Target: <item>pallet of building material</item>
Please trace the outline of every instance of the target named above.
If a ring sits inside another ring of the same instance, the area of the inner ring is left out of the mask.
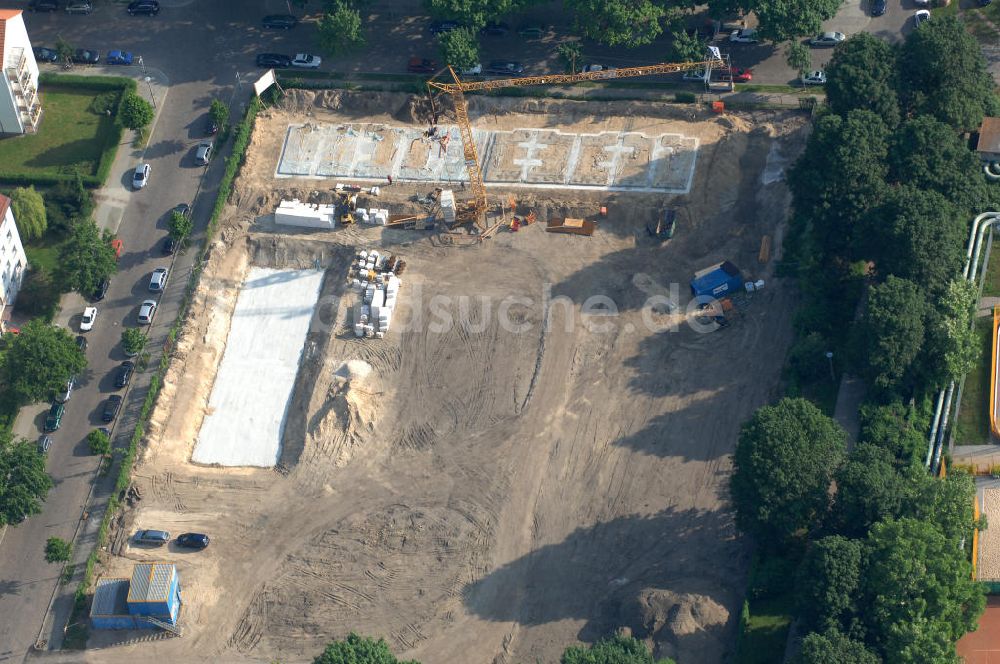
[[[596,228],[596,223],[592,221],[584,219],[566,218],[562,219],[551,219],[547,222],[546,231],[552,233],[572,234],[586,236],[592,236]]]

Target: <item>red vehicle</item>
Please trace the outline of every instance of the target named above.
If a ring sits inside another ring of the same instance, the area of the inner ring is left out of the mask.
[[[407,71],[413,73],[434,73],[437,69],[437,64],[433,61],[429,59],[416,57],[411,57],[408,62]]]
[[[122,251],[123,247],[123,243],[121,239],[116,239],[111,241],[111,245],[115,252],[116,261],[120,258]]]
[[[743,68],[730,67],[730,73],[734,82],[747,82],[752,80],[752,70]]]

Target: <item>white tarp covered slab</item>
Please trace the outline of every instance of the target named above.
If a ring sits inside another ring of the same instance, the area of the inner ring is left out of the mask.
[[[285,419],[309,326],[322,284],[323,272],[318,270],[279,270],[255,267],[250,269],[238,296],[224,354],[211,394],[209,405],[192,458],[195,463],[235,466],[271,467],[277,463]]]

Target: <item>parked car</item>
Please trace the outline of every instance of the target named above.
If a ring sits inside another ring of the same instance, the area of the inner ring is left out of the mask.
[[[170,541],[170,535],[168,531],[156,530],[141,530],[136,533],[134,539],[135,543],[160,546],[164,545]]]
[[[34,0],[29,6],[32,11],[39,12],[49,12],[57,10],[59,7],[59,2],[56,0]]]
[[[461,27],[459,23],[455,21],[445,20],[437,20],[439,21],[434,21],[430,24],[429,29],[432,34],[438,34],[451,31]]]
[[[91,298],[94,301],[100,301],[104,299],[107,293],[110,284],[110,280],[106,278],[101,281],[97,286],[94,291]]]
[[[65,411],[65,407],[63,404],[53,402],[45,420],[43,428],[45,432],[50,432],[58,430],[60,428],[62,419]]]
[[[751,28],[744,28],[740,29],[734,30],[730,33],[729,41],[733,43],[756,43],[759,41],[756,35],[756,31]]]
[[[256,64],[258,67],[279,68],[287,68],[291,66],[291,58],[286,55],[270,53],[264,53],[256,55]]]
[[[322,60],[320,56],[304,53],[298,53],[293,58],[291,63],[292,67],[309,68],[315,69],[320,67]]]
[[[729,74],[734,81],[739,82],[747,82],[752,80],[752,70],[748,68],[729,67]]]
[[[82,352],[86,352],[88,347],[88,343],[87,338],[81,335],[77,335],[75,339],[78,349]]]
[[[885,14],[887,10],[887,0],[872,0],[870,8],[871,14],[874,17],[881,16]]]
[[[262,20],[262,24],[264,28],[273,29],[283,29],[287,30],[296,26],[299,20],[295,16],[286,14],[266,15]]]
[[[209,545],[210,539],[207,535],[199,533],[184,533],[177,537],[176,543],[182,547],[196,549],[204,549]]]
[[[37,63],[50,62],[55,62],[59,60],[58,52],[53,49],[42,47],[33,47],[32,50]]]
[[[407,71],[413,73],[434,73],[437,69],[437,63],[432,60],[426,58],[412,57],[408,60]]]
[[[931,19],[931,14],[929,10],[919,10],[914,13],[914,22],[916,27],[918,27],[923,23]]]
[[[198,144],[195,156],[195,162],[199,165],[207,165],[210,161],[213,149],[213,141],[203,141]]]
[[[460,70],[460,74],[467,76],[481,75],[483,68],[481,64],[478,63],[470,67]]]
[[[217,134],[219,130],[219,126],[212,117],[211,115],[207,115],[205,126],[206,128],[206,133],[210,136]]]
[[[132,65],[133,61],[133,56],[130,52],[118,50],[114,50],[109,52],[106,58],[106,64],[111,65]]]
[[[846,36],[844,33],[835,31],[829,31],[820,34],[812,38],[809,42],[811,46],[816,47],[836,46],[838,44],[846,40]]]
[[[529,39],[538,39],[542,37],[546,34],[546,28],[544,25],[537,23],[528,23],[521,25],[518,29],[518,34],[522,37]]]
[[[167,281],[168,275],[168,269],[160,266],[153,271],[148,287],[149,290],[153,292],[158,292],[163,290]]]
[[[510,28],[508,24],[501,22],[497,22],[493,21],[486,24],[480,31],[481,34],[489,36],[504,36],[509,33]]]
[[[499,76],[504,76],[515,75],[523,73],[524,68],[521,63],[514,61],[493,61],[487,67],[486,72],[488,75]]]
[[[83,312],[80,324],[80,331],[89,331],[93,328],[98,312],[97,307],[86,307]]]
[[[130,361],[125,361],[120,364],[115,376],[115,387],[120,389],[126,387],[129,383],[134,370],[134,363]]]
[[[710,73],[710,72],[703,69],[688,71],[684,72],[683,77],[682,77],[684,81],[705,82]]]
[[[53,441],[52,436],[45,434],[40,436],[38,443],[38,451],[43,454],[48,453]]]
[[[71,376],[67,381],[64,387],[60,393],[55,396],[55,401],[61,403],[69,402],[76,383],[76,376]]]
[[[135,0],[129,4],[127,8],[128,13],[133,16],[138,15],[156,15],[159,13],[160,7],[158,0]]]
[[[825,72],[821,70],[815,70],[808,73],[802,77],[802,80],[805,85],[824,85],[827,81]]]
[[[930,0],[914,0],[914,5],[920,7],[929,7],[930,5]]]
[[[171,255],[175,252],[177,244],[173,237],[167,235],[164,240],[162,247],[162,251],[163,255]]]
[[[71,58],[72,62],[79,64],[97,64],[100,60],[100,51],[84,49],[76,49]]]
[[[90,2],[86,0],[73,0],[65,7],[65,12],[68,14],[80,14],[89,15],[92,10],[92,6]]]
[[[117,415],[122,403],[122,397],[117,394],[112,394],[107,398],[102,414],[102,421],[110,423],[113,422]]]
[[[141,305],[138,314],[138,322],[141,324],[151,324],[157,308],[157,303],[153,300],[146,300]]]
[[[147,163],[143,163],[136,167],[132,182],[134,191],[144,188],[148,183],[149,177],[151,173],[151,166]]]
[[[605,65],[599,64],[588,64],[583,67],[581,71],[584,73],[594,72],[609,71],[613,71],[617,68]]]

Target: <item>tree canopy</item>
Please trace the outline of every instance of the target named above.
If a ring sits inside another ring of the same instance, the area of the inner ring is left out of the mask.
[[[796,588],[796,605],[805,630],[824,631],[831,629],[840,629],[856,605],[856,594],[861,578],[863,558],[863,545],[861,541],[839,536],[828,536],[812,543],[798,570]]]
[[[986,68],[986,63],[978,42],[955,16],[939,15],[910,34],[904,42],[899,62],[903,98],[910,109],[917,114],[928,114],[960,131],[971,131],[978,128],[984,115],[996,115],[1000,108],[993,79]]]
[[[51,537],[47,539],[45,549],[45,558],[46,562],[53,563],[65,562],[69,560],[72,552],[72,545],[68,542],[57,537]]]
[[[835,662],[845,664],[881,664],[882,660],[867,648],[864,643],[856,641],[836,630],[832,630],[824,633],[810,633],[803,640],[801,650],[797,660],[797,664],[830,664]]]
[[[88,219],[75,224],[69,237],[60,252],[60,279],[65,287],[76,291],[85,296],[89,296],[104,279],[112,275],[117,269],[117,262],[115,252],[111,244],[115,236],[106,230],[102,233],[93,221]]]
[[[168,230],[170,237],[176,241],[180,241],[189,236],[193,229],[194,225],[190,213],[186,214],[179,211],[173,211],[168,222]]]
[[[27,517],[41,512],[42,504],[49,490],[53,485],[51,478],[45,473],[45,458],[35,445],[25,440],[13,441],[9,429],[3,428],[0,432],[0,527],[20,523]]]
[[[47,214],[43,197],[32,185],[26,188],[22,187],[15,188],[11,194],[11,204],[16,225],[23,240],[29,240],[41,237],[47,228]]]
[[[928,444],[926,434],[929,423],[919,416],[916,408],[906,405],[898,400],[883,404],[865,404],[861,409],[861,421],[860,440],[883,448],[891,453],[898,464],[904,466],[917,464],[923,461]]]
[[[565,6],[574,13],[575,27],[576,31],[583,36],[606,45],[634,47],[651,43],[663,33],[662,23],[667,15],[667,10],[659,3],[649,0],[565,0]]]
[[[210,105],[209,115],[212,120],[220,130],[227,124],[229,117],[229,108],[221,101],[217,99],[213,99]]]
[[[566,649],[560,659],[560,664],[675,664],[670,658],[654,660],[644,643],[634,638],[617,635],[600,641],[589,647],[573,646]]]
[[[465,69],[470,68],[479,63],[479,45],[476,36],[470,28],[461,28],[444,32],[438,35],[438,45],[444,63],[458,69]]]
[[[836,48],[830,61],[826,66],[827,82],[824,88],[829,108],[835,113],[845,116],[853,109],[865,109],[874,112],[890,129],[898,124],[901,116],[897,91],[896,52],[893,45],[866,32],[860,32],[850,37]]]
[[[844,454],[846,434],[836,423],[807,400],[786,398],[774,405],[760,408],[742,428],[734,456],[734,470],[729,484],[736,512],[737,525],[744,531],[755,535],[763,545],[779,545],[798,530],[811,527],[827,509],[831,476]]]
[[[844,0],[753,0],[752,7],[759,21],[758,32],[761,38],[777,43],[820,32],[823,21],[833,17]]]
[[[845,463],[836,474],[837,492],[832,513],[832,520],[837,531],[853,537],[864,537],[872,525],[886,518],[894,518],[903,514],[905,504],[912,500],[916,489],[911,479],[912,475],[908,467],[902,473],[897,470],[894,456],[890,450],[868,443],[861,443],[855,447]],[[924,471],[916,470],[918,474]]]
[[[313,660],[313,664],[420,664],[415,660],[401,661],[393,655],[384,639],[375,639],[360,636],[352,632],[345,640],[331,642],[322,653]]]
[[[477,30],[485,26],[488,22],[518,11],[532,4],[536,4],[539,0],[425,0],[425,4],[430,14],[436,17],[455,20],[468,27]]]
[[[78,374],[86,367],[86,359],[67,330],[35,319],[23,325],[19,334],[13,337],[3,358],[3,377],[8,391],[19,405],[46,400],[54,393],[62,390],[70,376]]]
[[[122,125],[129,129],[136,130],[148,126],[152,121],[155,115],[155,111],[152,105],[136,93],[131,91],[127,91],[121,105],[118,118]]]
[[[872,287],[867,307],[858,328],[856,345],[862,372],[872,384],[882,389],[891,390],[899,386],[903,378],[917,357],[923,343],[925,334],[924,319],[927,305],[922,293],[912,282],[890,275],[883,284]]]
[[[321,49],[331,55],[336,55],[364,45],[365,41],[360,14],[347,0],[339,0],[331,5],[321,18],[318,25],[318,36]]]

